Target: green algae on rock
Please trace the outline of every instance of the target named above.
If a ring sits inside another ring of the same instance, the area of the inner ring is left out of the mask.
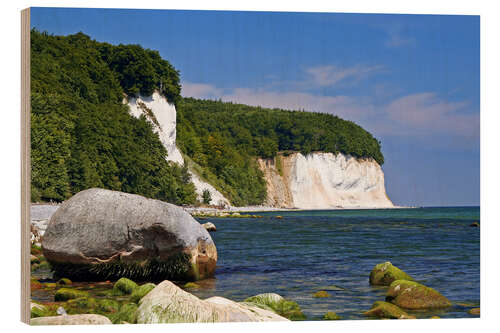
[[[70,279],[66,278],[62,278],[57,281],[57,285],[71,285],[72,283],[72,281]]]
[[[390,262],[381,263],[376,265],[370,273],[369,282],[372,285],[380,285],[389,286],[393,281],[398,280],[402,280],[413,281],[413,278],[406,273],[395,266]]]
[[[474,315],[480,315],[480,308],[472,308],[474,309],[470,309],[468,312],[469,314]]]
[[[71,299],[67,301],[64,307],[68,314],[96,313],[95,312],[98,302],[95,298],[89,297],[79,297],[77,298]]]
[[[306,316],[302,312],[299,305],[295,301],[288,300],[279,295],[275,293],[263,293],[248,298],[243,301],[246,303],[253,304],[263,309],[270,310],[283,317],[287,318],[291,320],[305,320]]]
[[[386,301],[406,309],[419,309],[442,308],[451,306],[451,302],[444,296],[437,291],[431,288],[413,281],[401,280],[397,280],[392,282],[386,294]]]
[[[338,315],[335,312],[329,311],[321,318],[324,320],[340,320],[342,317]]]
[[[111,299],[98,299],[97,302],[96,306],[96,310],[99,312],[106,313],[112,313],[116,312],[120,308],[120,304],[118,301]]]
[[[71,299],[75,299],[83,297],[87,297],[90,295],[86,292],[81,290],[65,288],[58,289],[54,296],[54,300],[57,302],[62,301],[66,301]]]
[[[196,289],[200,287],[199,285],[193,282],[188,282],[183,285],[183,288],[190,289]]]
[[[113,293],[116,295],[129,295],[133,293],[133,292],[138,286],[135,282],[127,278],[121,278],[114,284],[113,289]]]
[[[115,324],[128,323],[129,323],[133,324],[137,322],[137,313],[138,305],[135,303],[127,303],[122,305],[118,311],[110,316],[111,321]]]
[[[30,306],[31,314],[31,318],[34,318],[46,316],[48,315],[48,310],[44,305],[32,302],[31,302]]]
[[[179,323],[202,322],[239,322],[262,321],[287,321],[287,319],[278,315],[274,312],[244,303],[239,303],[220,297],[213,297],[203,300],[183,290],[170,281],[166,280],[159,284],[144,297],[140,300],[137,312],[137,323]]]
[[[381,301],[377,301],[372,305],[371,309],[363,313],[365,316],[381,318],[392,319],[405,319],[416,318],[409,315],[399,307],[393,304],[387,302]]]
[[[156,286],[154,283],[147,283],[140,286],[139,286],[132,292],[131,297],[131,301],[135,303],[137,303],[148,293]]]
[[[314,299],[315,298],[324,298],[331,297],[331,296],[328,292],[324,291],[319,291],[313,294]]]

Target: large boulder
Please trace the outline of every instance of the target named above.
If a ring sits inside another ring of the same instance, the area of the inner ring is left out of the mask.
[[[30,319],[30,325],[88,325],[109,324],[113,323],[106,317],[101,315],[95,314],[78,314],[76,315],[68,315],[54,316],[34,318]]]
[[[239,303],[220,297],[213,297],[206,300],[202,300],[178,287],[171,282],[166,280],[159,284],[139,301],[139,307],[137,310],[137,323],[141,324],[150,323],[181,323],[204,322],[242,322],[265,321],[286,321],[287,319],[280,316],[271,311],[260,308],[254,305],[243,303]]]
[[[51,217],[42,241],[43,254],[51,264],[57,275],[68,277],[72,279],[103,280],[127,277],[136,280],[161,280],[165,279],[188,280],[195,280],[212,276],[215,270],[217,255],[215,244],[209,234],[199,223],[180,207],[157,200],[150,199],[137,195],[95,188],[79,192],[61,205]]]
[[[390,262],[381,263],[376,265],[373,269],[370,274],[369,281],[371,285],[382,285],[389,286],[393,281],[398,280],[402,280],[413,281],[413,278],[406,273],[395,266]]]
[[[403,280],[395,280],[390,286],[386,295],[386,301],[390,302],[400,307],[407,309],[419,309],[442,308],[451,306],[451,302],[444,296],[437,291],[429,287],[423,285],[416,282]]]

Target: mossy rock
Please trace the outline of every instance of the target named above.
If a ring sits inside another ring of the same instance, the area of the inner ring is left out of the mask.
[[[47,308],[43,305],[37,303],[31,302],[30,306],[31,310],[31,318],[34,318],[48,316],[49,314],[49,312]]]
[[[193,282],[188,282],[183,285],[183,288],[188,289],[196,289],[200,287],[199,285]]]
[[[88,297],[89,295],[87,292],[75,289],[63,288],[62,288],[58,290],[57,291],[54,296],[54,300],[57,302],[62,301],[67,301],[73,299],[81,298],[84,297]]]
[[[340,320],[342,317],[338,315],[334,312],[328,311],[323,317],[322,319],[325,320]]]
[[[154,289],[156,285],[152,283],[147,283],[138,287],[132,292],[131,297],[131,301],[135,303],[138,303],[140,300],[141,299],[153,289]]]
[[[50,282],[52,283],[44,283],[43,285],[45,289],[52,289],[57,287],[57,284],[55,283]]]
[[[410,316],[403,310],[397,306],[393,304],[386,302],[380,301],[376,301],[372,306],[370,310],[364,313],[365,316],[381,318],[392,319],[404,319],[415,318]]]
[[[428,319],[440,319],[440,317],[438,316],[433,316]]]
[[[386,301],[390,302],[400,307],[407,309],[419,309],[442,308],[451,306],[451,302],[444,296],[437,291],[431,288],[413,281],[401,280],[397,280],[392,282],[386,294]]]
[[[110,315],[110,320],[115,324],[119,324],[124,322],[133,324],[137,322],[137,313],[138,305],[135,303],[128,303],[123,305],[122,305],[119,310],[119,311],[114,314]]]
[[[130,295],[138,286],[135,282],[129,279],[125,278],[121,278],[114,284],[113,289],[113,294],[118,296],[123,295]]]
[[[117,313],[120,307],[120,303],[115,300],[111,299],[99,299],[98,301],[97,299],[96,309],[101,312],[106,313]]]
[[[35,290],[40,289],[43,287],[42,283],[37,280],[38,279],[32,278],[30,280],[30,287],[31,291]]]
[[[33,255],[37,256],[41,254],[42,254],[42,250],[41,247],[35,244],[32,244],[31,246],[30,253]]]
[[[81,297],[77,298],[71,299],[66,302],[65,310],[66,310],[68,314],[78,314],[91,313],[95,313],[95,309],[98,305],[98,301],[94,298],[90,297]]]
[[[469,314],[474,315],[480,315],[480,308],[472,308],[474,309],[470,309],[468,312]]]
[[[398,280],[402,280],[413,281],[414,279],[409,275],[395,266],[390,262],[384,262],[386,263],[377,264],[370,273],[369,282],[372,285],[380,285],[389,286],[393,281]]]
[[[52,266],[46,261],[41,261],[37,269],[42,269],[51,270]]]
[[[324,298],[331,297],[331,296],[328,292],[321,290],[323,291],[319,291],[313,294],[313,297],[316,298]]]
[[[36,263],[40,263],[40,259],[34,255],[31,255],[30,258],[30,263],[32,264]]]
[[[66,278],[62,278],[57,281],[57,285],[71,285],[72,283],[72,281],[70,279]]]
[[[281,316],[294,321],[301,320],[305,320],[306,316],[302,312],[299,305],[296,302],[284,299],[283,297],[277,294],[273,293],[265,293],[254,296],[248,298],[244,300],[244,302],[253,304],[263,309],[270,310]]]
[[[265,305],[270,307],[276,303],[280,301],[284,300],[284,298],[278,294],[274,293],[262,293],[264,294],[259,294],[248,298],[243,301],[246,302],[257,304]]]

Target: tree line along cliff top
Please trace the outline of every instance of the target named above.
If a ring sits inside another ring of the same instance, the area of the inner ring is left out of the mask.
[[[225,102],[181,97],[180,73],[156,51],[145,49],[138,45],[113,45],[96,41],[82,33],[65,36],[56,36],[33,29],[31,33],[31,133],[32,201],[61,201],[86,188],[98,187],[138,194],[179,204],[192,204],[196,202],[196,193],[186,168],[165,161],[166,152],[152,126],[145,117],[134,118],[122,102],[124,97],[139,94],[146,96],[157,90],[177,107],[177,144],[192,167],[205,179],[209,181],[236,206],[261,204],[266,199],[266,186],[262,174],[256,165],[255,157],[272,158],[280,151],[299,151],[305,154],[316,151],[348,154],[360,158],[372,158],[380,164],[384,162],[379,141],[358,125],[329,114],[263,108]]]

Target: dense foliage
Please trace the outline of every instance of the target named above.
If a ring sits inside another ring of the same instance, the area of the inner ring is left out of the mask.
[[[189,167],[219,190],[236,206],[261,204],[266,199],[266,183],[256,163],[256,157],[272,158],[280,151],[285,153],[299,151],[305,154],[315,151],[349,154],[361,158],[374,158],[380,165],[384,162],[379,143],[372,135],[353,123],[328,114],[270,109],[237,104],[180,97],[179,73],[155,51],[145,49],[138,45],[114,45],[94,41],[82,33],[66,36],[54,36],[32,30],[31,37],[32,56],[31,99],[32,106],[31,121],[32,200],[61,201],[86,188],[99,187],[139,194],[179,204],[196,202],[196,194],[187,168],[168,163],[165,159],[167,153],[148,120],[131,116],[122,101],[126,95],[151,95],[156,89],[177,105],[177,142]],[[205,203],[212,202],[209,193],[203,193]]]
[[[372,135],[354,123],[328,114],[263,108],[218,101],[184,98],[177,105],[177,124],[178,144],[182,151],[203,169],[204,176],[209,179],[214,179],[215,185],[235,204],[259,204],[265,197],[265,184],[262,180],[262,176],[255,163],[255,157],[275,157],[278,151],[288,152],[299,151],[305,154],[315,151],[349,154],[359,158],[374,158],[380,165],[384,162],[379,143]]]
[[[125,94],[150,94],[155,87],[174,100],[178,99],[180,88],[178,74],[169,63],[161,59],[157,52],[143,49],[136,45],[118,46],[96,42],[81,33],[64,37],[50,35],[31,30],[31,139],[32,201],[61,201],[86,188],[98,187],[138,194],[179,204],[196,202],[196,195],[187,168],[171,165],[165,160],[166,152],[152,126],[144,117],[137,119],[130,115],[126,106],[121,103]]]

